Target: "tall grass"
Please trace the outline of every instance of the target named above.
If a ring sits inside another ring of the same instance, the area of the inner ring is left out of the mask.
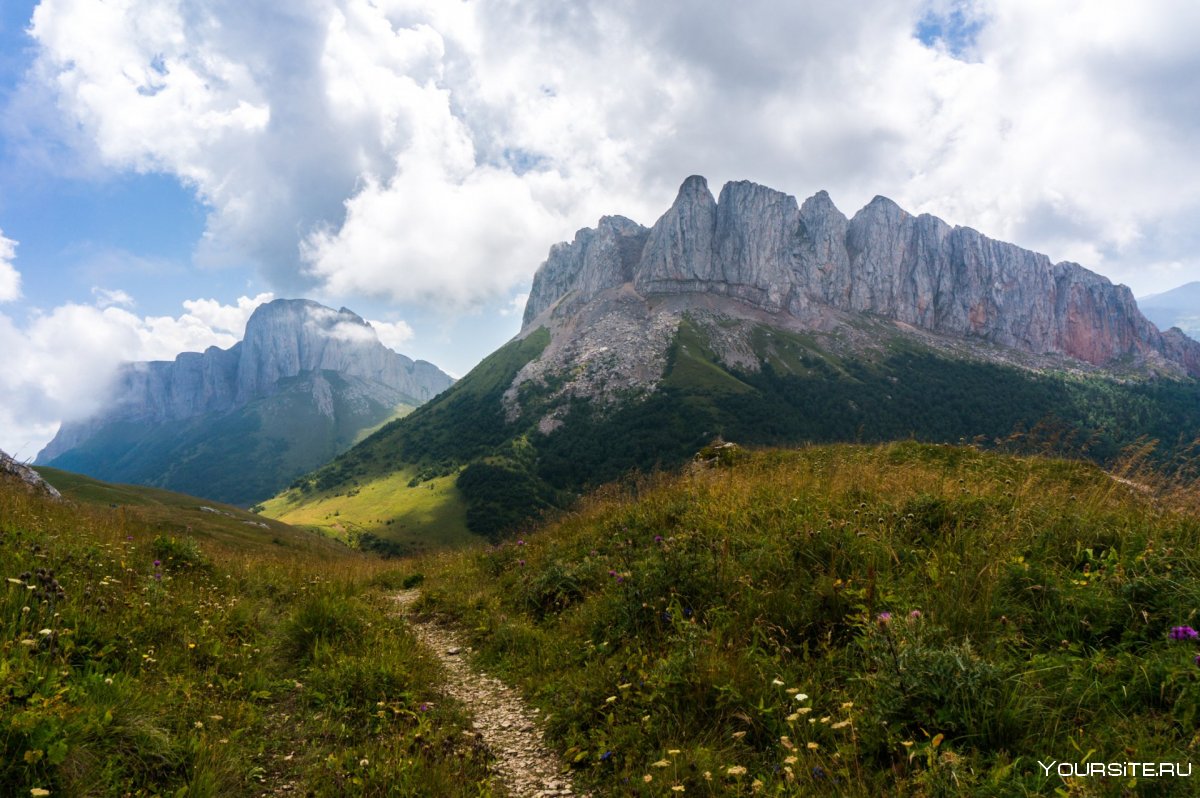
[[[131,513],[44,501],[7,485],[0,485],[0,795],[126,795],[221,796],[274,794],[487,796],[488,756],[465,738],[466,714],[438,692],[439,671],[395,616],[389,594],[404,576],[379,561],[325,546],[284,549],[265,540],[259,545],[173,535]]]
[[[508,544],[426,559],[423,610],[443,614],[468,628],[484,664],[521,683],[548,716],[550,734],[584,782],[620,795],[737,794],[926,795],[1194,794],[1194,782],[1172,778],[1064,779],[1044,772],[1037,761],[1190,761],[1200,710],[1200,671],[1195,644],[1168,639],[1171,627],[1196,623],[1200,602],[1200,529],[1187,488],[1145,485],[1146,473],[1115,478],[1085,463],[981,453],[971,448],[900,443],[881,446],[823,446],[718,457],[679,476],[661,475],[607,488],[570,515]]]

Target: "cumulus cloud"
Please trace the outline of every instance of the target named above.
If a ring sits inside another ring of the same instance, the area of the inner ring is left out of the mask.
[[[21,295],[20,285],[21,281],[20,275],[13,264],[15,257],[17,242],[4,236],[0,229],[0,302],[9,302],[18,299]]]
[[[192,187],[211,211],[199,256],[214,263],[250,255],[277,286],[456,307],[506,296],[526,282],[550,244],[606,213],[622,213],[648,223],[664,210],[683,176],[699,172],[715,183],[746,177],[802,196],[825,187],[848,213],[881,192],[906,205],[1132,280],[1146,263],[1184,262],[1185,277],[1200,277],[1200,235],[1193,223],[1200,201],[1200,52],[1193,44],[1200,6],[1179,0],[1137,3],[1019,0],[871,0],[853,4],[579,2],[447,3],[436,0],[305,0],[300,3],[41,0],[30,29],[40,49],[28,82],[48,91],[63,122],[61,139],[78,148],[81,134],[107,169],[167,172]]]
[[[240,298],[235,305],[222,305],[214,300],[196,300],[183,303],[188,311],[180,316],[140,316],[106,300],[124,291],[99,292],[97,305],[69,303],[45,313],[35,313],[25,326],[0,313],[0,352],[4,353],[5,368],[0,370],[0,447],[33,454],[54,434],[60,422],[84,419],[104,406],[119,365],[126,361],[172,359],[182,351],[201,351],[210,346],[229,347],[242,338],[246,319],[255,306],[271,299],[271,294]]]
[[[380,342],[385,346],[400,353],[404,345],[414,337],[414,331],[410,325],[404,321],[388,322],[370,320],[369,323],[376,333]]]

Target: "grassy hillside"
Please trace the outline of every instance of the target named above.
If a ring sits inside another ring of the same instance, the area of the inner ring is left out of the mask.
[[[1195,795],[1194,781],[1170,778],[1061,779],[1037,766],[1042,762],[1188,762],[1194,759],[1200,708],[1200,648],[1172,628],[1200,626],[1200,524],[1195,492],[1127,484],[1085,463],[987,454],[974,449],[907,442],[877,446],[819,446],[792,451],[709,450],[710,462],[685,473],[613,487],[555,523],[503,545],[438,556],[413,564],[425,572],[423,610],[452,620],[470,632],[480,663],[513,679],[547,715],[553,742],[597,794],[640,796],[762,794],[852,796]]]
[[[244,526],[240,515],[194,514],[199,502],[156,491],[103,485],[46,470],[48,476],[79,503],[51,503],[0,481],[0,795],[111,796],[391,795],[486,796],[487,755],[466,737],[463,709],[438,697],[436,663],[426,655],[395,614],[391,597],[402,579],[382,562],[320,540],[301,546],[304,533],[273,523],[270,530]]]
[[[113,481],[157,486],[243,506],[272,497],[298,476],[331,460],[363,438],[363,433],[411,410],[412,405],[387,406],[358,395],[361,387],[331,371],[321,372],[331,389],[332,415],[325,413],[315,399],[311,374],[281,380],[278,392],[224,414],[213,414],[163,425],[121,422],[108,425],[83,444],[52,460],[52,466]]]
[[[88,512],[96,516],[109,518],[112,523],[135,523],[147,530],[163,535],[192,538],[239,553],[328,554],[346,556],[346,546],[339,541],[260,516],[232,506],[152,487],[106,483],[86,476],[48,467],[37,467],[37,471],[69,500],[88,507]]]
[[[411,555],[439,546],[453,546],[480,541],[479,537],[468,532],[465,506],[454,484],[458,473],[418,480],[416,468],[403,468],[377,477],[367,477],[357,481],[354,487],[345,490],[305,491],[294,487],[261,505],[261,515],[290,524],[320,531],[389,555]]]
[[[329,525],[335,511],[362,524],[371,521],[385,538],[400,528],[377,523],[389,513],[411,530],[408,497],[397,496],[395,510],[369,498],[365,487],[404,481],[390,475],[415,475],[416,481],[454,477],[456,491],[438,487],[421,502],[421,511],[439,519],[427,537],[434,545],[447,539],[445,519],[462,519],[474,533],[496,539],[534,521],[545,509],[569,506],[577,495],[634,470],[673,469],[715,437],[758,446],[793,445],[802,442],[917,440],[952,443],[971,441],[996,449],[1084,457],[1110,466],[1130,447],[1150,442],[1158,468],[1196,478],[1193,444],[1200,435],[1200,384],[1192,380],[1119,380],[1108,377],[1036,372],[995,363],[951,358],[893,330],[878,351],[862,354],[836,354],[809,336],[760,326],[749,341],[763,368],[753,373],[723,366],[699,325],[684,320],[670,350],[665,377],[655,392],[613,408],[599,408],[585,399],[570,399],[564,425],[548,435],[536,429],[555,386],[526,384],[521,393],[522,414],[507,420],[500,398],[519,369],[541,352],[548,340],[545,330],[504,346],[438,399],[384,428],[324,468],[297,481],[287,496],[269,505],[271,513],[299,522]],[[440,512],[429,504],[450,503]],[[407,531],[396,540],[412,540]]]

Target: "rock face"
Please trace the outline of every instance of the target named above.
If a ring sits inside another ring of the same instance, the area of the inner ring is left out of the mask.
[[[558,325],[579,307],[625,289],[645,299],[698,294],[730,298],[760,311],[802,323],[827,318],[829,313],[868,314],[944,336],[971,339],[1036,355],[1058,355],[1102,367],[1121,361],[1200,376],[1200,344],[1176,332],[1162,333],[1140,313],[1130,290],[1071,262],[1052,264],[1046,256],[991,239],[969,228],[952,226],[931,215],[912,216],[887,198],[878,197],[848,220],[822,191],[798,205],[796,198],[751,182],[728,182],[715,202],[703,177],[693,176],[684,182],[672,207],[649,230],[621,217],[605,217],[596,229],[579,230],[573,243],[556,245],[535,276],[524,320],[524,333],[542,324]]]
[[[31,468],[14,460],[6,453],[0,450],[0,476],[19,482],[32,492],[41,493],[55,500],[61,500],[62,497],[58,490],[48,483],[35,471]]]
[[[281,380],[304,374],[314,374],[313,394],[318,406],[332,410],[328,384],[319,375],[330,370],[358,383],[360,392],[381,403],[419,405],[451,385],[452,379],[431,363],[409,359],[383,346],[368,323],[346,308],[336,311],[311,301],[281,299],[259,306],[248,321],[244,340],[226,350],[211,347],[203,353],[182,353],[173,361],[128,363],[119,374],[113,405],[105,412],[82,423],[66,424],[36,459],[46,464],[92,437],[97,431],[116,422],[155,424],[178,422],[209,414],[226,413],[279,391]]]

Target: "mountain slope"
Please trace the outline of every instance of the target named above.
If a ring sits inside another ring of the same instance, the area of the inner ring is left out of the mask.
[[[1162,334],[1140,314],[1128,290],[1073,264],[1050,264],[1045,257],[926,216],[913,217],[880,197],[847,221],[822,192],[804,203],[761,186],[731,182],[714,201],[702,178],[688,178],[672,208],[649,230],[621,217],[604,217],[596,229],[580,231],[571,244],[556,244],[535,277],[521,333],[448,392],[409,417],[389,425],[325,468],[298,482],[288,501],[302,506],[306,489],[341,495],[351,507],[355,486],[396,471],[453,475],[471,529],[490,536],[514,528],[544,508],[566,505],[577,492],[635,469],[675,466],[718,435],[746,444],[777,445],[808,441],[918,439],[953,442],[965,439],[1084,455],[1108,463],[1143,436],[1157,439],[1162,463],[1184,454],[1200,434],[1199,345],[1175,331]]]
[[[1200,597],[1195,491],[1186,483],[1160,493],[1122,483],[1090,464],[903,442],[878,446],[837,445],[752,453],[731,447],[712,451],[685,472],[610,488],[520,541],[421,561],[425,610],[462,628],[478,662],[512,677],[549,719],[548,740],[572,767],[577,789],[603,795],[668,795],[745,796],[1014,796],[1067,794],[1063,780],[1036,764],[1051,760],[1187,762],[1200,709],[1195,641],[1171,628],[1190,623]],[[1193,795],[1186,778],[1068,779],[1086,795]]]
[[[175,361],[130,364],[123,369],[111,408],[82,424],[66,425],[38,457],[38,462],[115,481],[157,485],[246,506],[271,496],[293,479],[349,448],[367,431],[407,411],[448,387],[452,380],[429,363],[410,360],[385,348],[365,321],[345,309],[338,312],[306,300],[278,300],[258,308],[248,322],[245,339],[230,349],[181,354]]]
[[[1163,329],[1177,327],[1193,339],[1200,339],[1200,282],[1192,282],[1162,293],[1142,298],[1138,302],[1138,306],[1147,318]]]

